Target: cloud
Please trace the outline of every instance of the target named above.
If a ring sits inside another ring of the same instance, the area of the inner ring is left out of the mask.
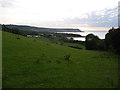
[[[89,1],[88,0],[61,0],[59,2],[55,0],[17,0],[0,0],[0,23],[5,23],[12,24],[10,23],[20,24],[33,24],[38,26],[59,27],[114,27],[112,26],[116,27],[118,23],[117,12],[117,7],[113,7],[117,1],[118,0],[114,0],[114,5],[112,0],[108,0],[105,2],[110,2],[107,4],[103,1],[105,0],[100,0],[101,3],[97,3],[99,2],[95,0],[92,1],[96,1],[95,6],[93,4],[95,3],[91,3],[90,5],[90,0],[87,4],[85,1]],[[109,10],[108,7],[109,6],[111,7]],[[67,2],[70,1],[69,3]],[[106,8],[108,9],[104,9],[105,8]],[[97,10],[99,11],[94,11]],[[88,7],[85,7],[86,6]]]
[[[119,0],[118,7],[118,26],[120,26],[120,2]]]
[[[4,8],[13,6],[13,4],[15,0],[0,0],[0,7]]]
[[[117,7],[116,7],[109,9],[105,9],[98,11],[94,11],[90,13],[87,13],[78,17],[74,18],[71,19],[71,18],[64,19],[66,20],[63,22],[70,24],[74,24],[75,25],[80,24],[80,26],[84,25],[82,26],[98,27],[117,27],[118,25],[118,11]]]

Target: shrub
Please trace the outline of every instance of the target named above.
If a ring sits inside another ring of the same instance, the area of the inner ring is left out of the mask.
[[[70,59],[71,55],[65,55],[64,58],[64,60],[70,61]]]
[[[37,59],[36,63],[39,63],[39,59]]]

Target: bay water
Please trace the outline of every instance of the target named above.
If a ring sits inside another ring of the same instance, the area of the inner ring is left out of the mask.
[[[105,39],[105,35],[106,35],[108,31],[85,31],[83,32],[60,32],[63,33],[74,34],[78,34],[82,36],[87,36],[89,34],[93,34],[97,36],[101,39]],[[85,37],[73,37],[72,36],[73,40],[84,41],[85,41]],[[66,38],[70,38],[72,37],[68,37]]]

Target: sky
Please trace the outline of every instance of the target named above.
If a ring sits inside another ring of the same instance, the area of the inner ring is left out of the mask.
[[[60,28],[77,28],[81,30],[107,30],[112,27],[117,27],[118,25],[118,1],[120,0],[0,0],[0,24],[11,24],[24,25],[28,25],[40,27]]]

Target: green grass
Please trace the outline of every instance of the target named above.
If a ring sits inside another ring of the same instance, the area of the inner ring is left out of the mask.
[[[66,47],[73,46],[78,47],[84,49],[85,49],[85,46],[81,44],[75,43],[69,43],[65,42],[64,41],[63,46],[68,46]],[[53,43],[52,39],[50,40],[49,38],[43,37],[39,37],[41,38],[34,38],[36,39],[47,42],[52,43]],[[57,41],[56,40],[56,42],[57,42]]]
[[[45,37],[41,37],[39,38],[35,38],[42,41],[53,43],[51,41],[51,40]]]
[[[84,49],[85,49],[85,46],[81,44],[75,43],[64,43],[64,46],[73,46],[78,47]]]
[[[80,50],[67,47],[54,44],[34,39],[35,38],[29,38],[21,36],[20,35],[20,39],[17,39],[18,36],[14,34],[6,33],[8,32],[3,32],[3,52],[2,50],[3,58],[2,56],[3,62],[3,88],[113,88],[117,87],[118,83],[118,60],[117,56],[114,55],[106,52],[93,51],[85,50]],[[64,55],[68,55],[66,54],[71,54],[70,61],[68,61],[64,60]]]

